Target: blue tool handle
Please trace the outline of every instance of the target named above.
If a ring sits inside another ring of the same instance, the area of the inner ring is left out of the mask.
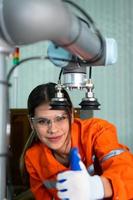
[[[78,152],[78,149],[75,147],[71,149],[70,154],[70,158],[69,156],[70,160],[70,166],[71,170],[72,170],[76,171],[81,170],[79,163],[80,159]]]

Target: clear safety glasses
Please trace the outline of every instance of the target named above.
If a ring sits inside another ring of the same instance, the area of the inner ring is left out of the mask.
[[[68,119],[68,117],[66,113],[59,115],[55,117],[52,119],[47,118],[43,117],[32,117],[30,118],[32,122],[36,125],[40,127],[50,127],[51,126],[53,122],[57,125],[60,126]]]

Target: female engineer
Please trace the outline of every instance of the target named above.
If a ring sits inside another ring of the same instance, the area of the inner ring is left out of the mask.
[[[25,167],[29,174],[31,191],[34,195],[36,200],[50,200],[54,199],[56,200],[60,199],[65,200],[85,200],[104,199],[104,198],[116,200],[126,200],[133,199],[133,155],[125,145],[119,144],[117,137],[116,129],[114,125],[105,120],[97,118],[83,119],[74,119],[73,108],[70,98],[67,92],[63,89],[64,96],[67,100],[67,105],[59,108],[53,108],[51,105],[51,101],[55,96],[56,91],[55,89],[56,83],[47,83],[45,84],[39,85],[31,91],[28,100],[28,108],[30,124],[34,133],[34,136],[27,146],[24,153]],[[73,147],[78,148],[79,156],[80,157],[79,162],[80,170],[76,171],[71,170],[69,156],[70,158],[70,152]]]

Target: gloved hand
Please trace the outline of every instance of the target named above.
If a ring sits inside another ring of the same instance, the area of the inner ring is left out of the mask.
[[[79,161],[79,163],[81,170],[77,171],[68,171],[60,173],[57,176],[57,180],[56,187],[58,191],[58,193],[57,194],[60,199],[65,200],[91,200],[102,199],[104,196],[104,190],[103,185],[101,179],[98,175],[92,176],[90,176],[85,167],[82,161]]]

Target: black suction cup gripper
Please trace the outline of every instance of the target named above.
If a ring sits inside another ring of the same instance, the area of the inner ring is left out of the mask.
[[[96,100],[92,101],[88,100],[83,100],[79,105],[81,106],[81,110],[100,110],[100,107],[99,109],[100,103]]]
[[[51,108],[51,109],[56,110],[61,110],[65,109],[65,108],[70,106],[67,100],[64,99],[63,101],[57,100],[52,100],[50,104]]]

